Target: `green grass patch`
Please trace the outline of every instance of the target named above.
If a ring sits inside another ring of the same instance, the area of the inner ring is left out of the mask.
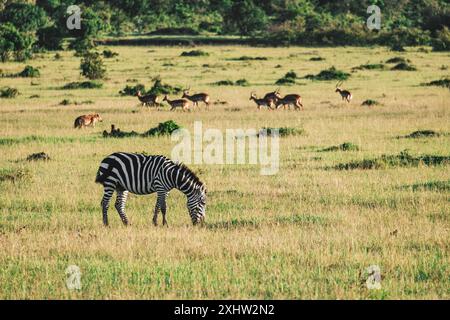
[[[343,142],[345,143],[336,146],[332,146],[321,150],[322,152],[326,152],[345,151],[358,151],[360,150],[359,146],[350,142]]]
[[[343,170],[364,169],[362,170],[375,169],[389,168],[396,167],[417,167],[420,165],[432,166],[445,165],[450,162],[450,156],[425,155],[419,156],[412,156],[406,150],[397,155],[382,155],[381,157],[372,159],[366,159],[358,161],[352,161],[348,163],[339,164],[334,168],[339,170]]]
[[[67,90],[86,89],[99,89],[103,87],[103,85],[101,82],[93,81],[85,81],[81,82],[72,82],[67,84],[62,87],[63,90]]]
[[[280,224],[286,224],[307,225],[316,224],[319,225],[325,225],[327,222],[325,218],[320,216],[311,215],[299,214],[295,214],[295,215],[276,217],[275,221]]]
[[[10,146],[19,144],[36,143],[58,144],[65,143],[72,143],[77,141],[84,142],[94,142],[98,139],[94,136],[74,137],[64,137],[48,136],[50,137],[31,135],[32,136],[16,137],[12,138],[0,137],[0,146]]]
[[[404,188],[409,189],[413,191],[431,191],[446,192],[450,191],[450,180],[446,180],[448,181],[431,181],[423,183],[419,183],[411,185],[404,186]]]
[[[380,63],[378,64],[367,64],[361,65],[357,67],[355,67],[351,70],[383,70],[385,69],[385,65]]]
[[[223,221],[212,223],[208,223],[206,224],[206,228],[215,230],[218,229],[223,229],[227,230],[243,228],[248,228],[255,229],[260,227],[260,223],[258,220],[254,219],[238,219],[234,218],[229,221]]]
[[[17,76],[22,77],[28,77],[32,78],[36,77],[40,77],[40,72],[38,68],[35,68],[29,65],[27,65],[22,71],[17,74]]]
[[[316,75],[306,75],[305,78],[307,79],[319,81],[340,80],[346,80],[351,76],[350,74],[340,70],[337,70],[334,66],[326,70],[323,70]]]

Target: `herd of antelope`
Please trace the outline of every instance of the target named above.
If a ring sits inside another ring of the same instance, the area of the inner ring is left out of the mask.
[[[258,98],[254,92],[251,92],[249,100],[253,100],[257,106],[258,111],[261,107],[265,107],[269,110],[273,110],[281,108],[285,109],[293,106],[295,110],[304,110],[301,96],[297,94],[288,94],[284,96],[280,96],[279,87],[277,90],[265,94],[263,98]],[[171,107],[170,111],[180,108],[184,111],[190,111],[190,100],[193,104],[194,108],[198,106],[201,101],[207,110],[209,109],[210,101],[210,96],[206,93],[189,94],[190,88],[183,91],[183,95],[180,99],[170,100],[166,94],[162,100],[168,103]],[[75,121],[74,126],[76,128],[81,128],[87,126],[95,126],[96,121],[102,121],[101,117],[97,114],[79,116]],[[141,103],[142,106],[155,107],[161,106],[159,95],[152,94],[142,95],[141,91],[138,91],[136,95]],[[335,92],[339,93],[341,96],[343,101],[350,103],[353,95],[347,90],[340,88],[342,81],[337,83]]]

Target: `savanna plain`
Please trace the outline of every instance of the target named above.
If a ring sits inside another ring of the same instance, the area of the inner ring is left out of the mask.
[[[71,52],[59,51],[61,59],[54,59],[55,53],[45,53],[26,63],[2,63],[0,67],[4,73],[17,73],[28,63],[41,70],[40,78],[0,78],[0,86],[16,87],[21,94],[13,99],[0,99],[0,298],[7,299],[320,299],[434,299],[450,297],[449,249],[450,245],[449,180],[450,133],[449,89],[421,85],[448,76],[449,54],[409,48],[405,53],[394,53],[382,47],[366,48],[347,47],[335,48],[259,48],[240,46],[205,46],[199,48],[210,55],[202,57],[181,57],[182,47],[118,47],[108,47],[120,55],[106,60],[107,78],[100,89],[62,90],[66,83],[80,80],[80,59]],[[280,137],[280,169],[276,175],[260,175],[260,165],[189,165],[208,186],[206,221],[203,226],[191,226],[184,195],[174,189],[168,199],[168,227],[154,227],[150,221],[157,196],[130,196],[126,207],[131,226],[123,226],[112,205],[110,209],[110,227],[103,228],[100,203],[103,190],[94,180],[100,161],[109,154],[118,151],[170,155],[175,143],[168,137],[104,138],[101,133],[113,124],[125,131],[143,132],[169,119],[193,132],[194,121],[202,121],[203,129],[287,127],[296,129],[297,134]],[[158,74],[164,83],[191,88],[191,92],[208,92],[212,102],[220,100],[228,104],[212,103],[208,111],[202,106],[189,112],[170,111],[167,105],[159,110],[139,106],[138,97],[118,95],[127,84],[143,83],[149,88]],[[279,87],[282,95],[296,92],[303,97],[304,111],[284,110],[257,110],[254,102],[249,100],[252,90],[260,97]],[[342,86],[355,96],[349,105],[335,91],[336,81],[315,81],[301,78],[308,74],[315,74],[333,66],[352,75]],[[93,128],[73,129],[76,116],[97,112],[104,120]],[[66,285],[66,267],[77,264],[81,271],[81,290],[69,290]],[[369,289],[366,285],[365,269],[372,265],[380,266],[381,289]],[[396,55],[410,60],[417,71],[394,71],[386,61]],[[278,86],[274,82],[292,69],[299,77],[293,86]],[[235,81],[245,78],[249,86],[219,86],[213,84],[221,80]],[[47,161],[26,161],[27,155],[43,151],[52,158]],[[417,130],[432,130],[439,135],[405,137]],[[368,63],[386,65],[386,69],[351,69]],[[263,57],[267,60],[232,60],[241,56]],[[362,102],[369,99],[377,101],[379,105],[361,106]],[[329,148],[351,142],[352,148]],[[363,165],[376,158],[380,165]],[[79,103],[59,104],[65,99]],[[310,61],[319,55],[324,60]]]

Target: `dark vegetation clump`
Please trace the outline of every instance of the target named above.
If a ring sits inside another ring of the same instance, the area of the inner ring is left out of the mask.
[[[350,74],[339,70],[337,70],[334,66],[326,70],[322,70],[319,74],[315,75],[308,75],[304,77],[307,79],[320,81],[335,80],[347,80],[350,76]]]
[[[70,105],[79,105],[88,104],[92,104],[95,102],[91,100],[80,101],[82,102],[74,101],[72,101],[68,99],[64,99],[58,104],[61,105],[65,105],[63,106]]]
[[[127,86],[118,93],[122,96],[136,96],[138,91],[142,91],[141,92],[143,95],[145,92],[145,85],[141,84],[138,84],[133,86],[125,85]]]
[[[423,84],[423,85],[428,86],[438,86],[450,89],[450,78],[443,78],[445,79],[435,80],[428,83]]]
[[[111,130],[109,133],[105,130],[103,133],[103,137],[123,138],[128,137],[150,137],[167,136],[172,134],[176,130],[182,128],[172,120],[167,121],[162,123],[159,123],[157,127],[152,128],[145,132],[141,134],[134,131],[128,132],[122,131],[118,128],[116,129],[114,125],[111,125]]]
[[[39,77],[40,76],[40,72],[38,68],[35,68],[29,65],[27,65],[21,72],[16,75],[19,77],[29,77],[31,78],[35,77]]]
[[[303,129],[299,129],[290,127],[284,127],[274,128],[268,127],[264,127],[260,130],[258,135],[270,135],[278,130],[278,134],[282,137],[288,136],[291,135],[301,135],[305,133]]]
[[[18,94],[19,96],[19,92],[16,88],[8,87],[2,87],[4,88],[0,88],[0,98],[10,98],[8,99],[15,98]]]
[[[336,166],[335,165],[335,169],[340,170],[346,170],[361,169],[365,170],[374,169],[388,168],[399,167],[417,167],[422,164],[423,165],[430,166],[445,165],[450,163],[450,156],[423,155],[415,157],[409,154],[407,150],[406,150],[397,155],[382,155],[381,157],[372,159],[367,159],[349,162],[350,163],[343,163]]]
[[[154,82],[155,81],[151,89],[146,92],[146,94],[162,95],[171,94],[178,94],[182,92],[183,88],[179,86],[173,86],[162,82],[161,78],[158,77],[154,78]]]
[[[230,80],[221,80],[214,83],[213,84],[213,85],[220,86],[234,86],[232,85],[241,86],[248,86],[251,84],[245,79],[240,79],[234,82]]]
[[[0,171],[0,183],[2,182],[9,181],[14,182],[14,183],[25,179],[30,177],[30,175],[29,171],[22,169],[7,169],[1,168]]]
[[[399,63],[393,67],[392,66],[391,70],[404,71],[416,71],[417,69],[416,67],[407,63],[403,62],[402,62],[400,63]]]
[[[62,60],[62,58],[61,54],[57,53],[54,55],[54,60]]]
[[[26,159],[28,161],[33,161],[42,160],[46,161],[51,159],[50,158],[49,155],[44,152],[40,152],[38,153],[34,153],[29,155]]]
[[[385,69],[385,65],[380,63],[378,64],[367,64],[361,65],[357,67],[355,67],[351,70],[383,70]]]
[[[321,150],[323,152],[345,151],[359,151],[360,149],[358,145],[348,142],[343,142],[345,143],[336,146],[332,146]]]
[[[160,28],[151,32],[148,33],[148,35],[190,35],[194,36],[195,35],[199,35],[198,31],[192,28],[188,27],[169,27],[165,28]]]
[[[320,57],[312,57],[308,60],[313,61],[324,61],[325,59],[325,58],[318,56]]]
[[[106,58],[111,58],[115,57],[119,55],[117,52],[114,52],[109,49],[105,49],[102,53],[103,57]]]
[[[236,58],[232,58],[228,60],[235,61],[255,61],[253,60],[260,61],[264,61],[268,60],[268,58],[263,56],[252,57],[250,56],[243,56]]]
[[[385,62],[391,64],[405,63],[409,63],[412,62],[408,59],[406,59],[402,57],[394,57],[389,59]]]
[[[371,106],[380,105],[380,103],[378,101],[370,99],[365,100],[361,105],[364,106]]]
[[[440,135],[439,133],[432,130],[420,130],[412,132],[412,133],[402,137],[403,138],[414,138],[412,139],[418,138],[435,137],[439,137]]]
[[[102,58],[98,52],[85,52],[80,64],[81,74],[87,78],[91,80],[101,79],[105,78],[106,73],[106,69],[103,62]]]
[[[202,50],[193,50],[189,51],[183,51],[180,56],[185,57],[192,57],[205,56],[209,56],[209,53],[206,52]]]
[[[81,82],[72,82],[67,84],[62,87],[63,90],[67,90],[84,89],[98,89],[102,88],[103,84],[101,82],[91,81],[85,81]]]
[[[277,85],[292,85],[296,83],[296,79],[298,79],[298,78],[297,74],[293,71],[292,70],[288,72],[281,78],[279,79],[274,83]]]

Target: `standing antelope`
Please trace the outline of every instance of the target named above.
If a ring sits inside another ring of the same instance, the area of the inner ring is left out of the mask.
[[[277,109],[281,106],[283,106],[285,108],[287,105],[290,109],[290,105],[293,105],[295,109],[296,110],[300,110],[298,109],[304,110],[303,105],[301,101],[302,99],[300,95],[296,94],[289,94],[285,96],[284,97],[277,100],[276,105]]]
[[[342,90],[339,86],[344,82],[340,81],[342,82],[338,82],[337,86],[336,84],[336,88],[335,92],[337,92],[341,95],[342,99],[342,100],[346,100],[349,104],[352,98],[352,94],[348,91],[346,90]]]
[[[272,102],[271,100],[263,99],[265,98],[259,99],[257,98],[254,92],[252,92],[250,96],[249,100],[253,100],[257,105],[257,109],[260,110],[261,108],[261,106],[266,106],[270,109],[272,109],[271,104],[272,106]]]
[[[136,95],[137,95],[138,98],[142,105],[143,106],[155,106],[158,102],[158,96],[153,94],[143,95],[142,96],[141,91],[138,91]]]
[[[189,92],[190,88],[188,89],[183,91],[182,99],[183,98],[185,98],[193,102],[193,106],[196,107],[198,107],[198,102],[203,102],[205,105],[206,109],[209,109],[210,100],[210,96],[206,93],[201,93],[190,95],[189,96]]]
[[[162,101],[167,101],[171,107],[170,111],[172,111],[178,107],[182,108],[183,111],[189,110],[189,102],[188,100],[183,98],[181,99],[172,100],[168,99],[167,94]]]
[[[273,110],[272,105],[276,105],[277,102],[280,98],[281,100],[281,95],[279,93],[279,88],[273,92],[270,92],[265,95],[263,99],[267,100]]]

